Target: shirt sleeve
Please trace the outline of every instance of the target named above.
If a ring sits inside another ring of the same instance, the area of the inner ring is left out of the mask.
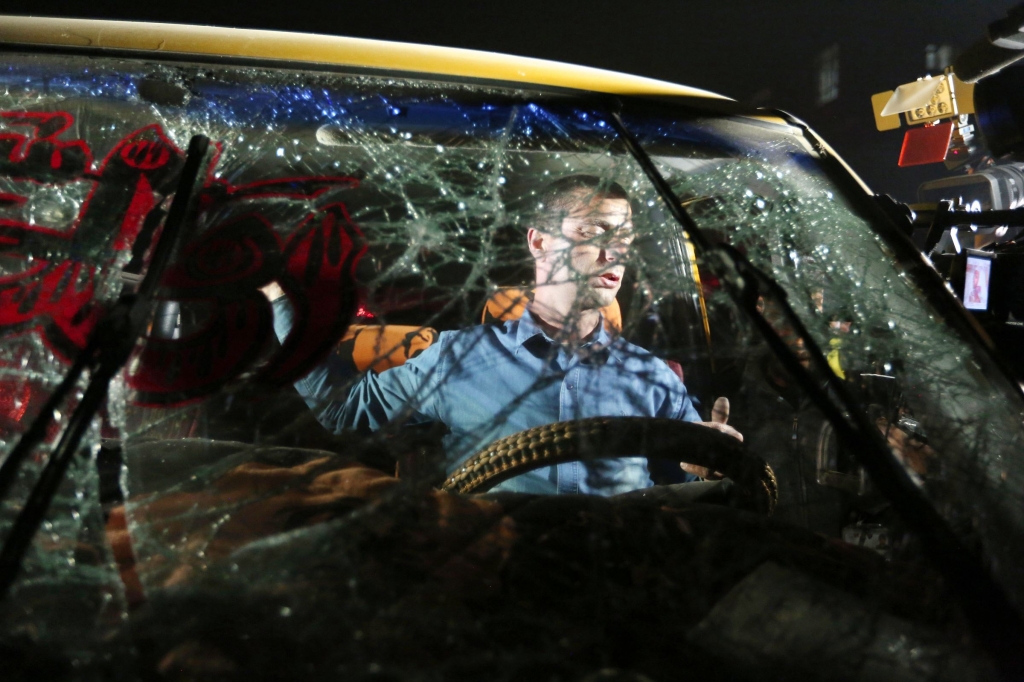
[[[336,433],[346,428],[374,431],[398,417],[409,423],[440,421],[440,389],[445,373],[444,361],[448,335],[442,334],[437,342],[415,357],[398,366],[377,374],[370,370],[355,384],[344,398],[331,399],[311,405],[320,423]],[[331,387],[324,385],[317,393],[331,392]]]
[[[698,422],[702,420],[687,392],[685,386],[683,386],[679,398],[679,406],[676,418],[684,421],[693,422]]]
[[[316,412],[337,395],[340,389],[352,383],[358,374],[354,365],[331,352],[321,363],[295,382],[295,387],[308,406]],[[272,301],[274,330],[279,342],[283,344],[294,324],[294,311],[286,296],[282,296]]]
[[[674,397],[678,402],[675,418],[683,421],[694,422],[700,422],[702,420],[693,403],[683,382],[673,373],[673,376],[676,380],[678,388]],[[682,478],[682,482],[690,482],[702,480],[697,476],[690,473],[683,473]]]
[[[336,433],[348,428],[373,431],[398,417],[409,419],[409,423],[439,420],[439,388],[444,374],[443,349],[449,341],[449,334],[443,333],[436,343],[403,364],[378,374],[368,371],[353,385],[358,373],[353,364],[332,353],[319,365],[295,383],[295,388],[325,428]],[[293,311],[285,296],[273,301],[275,334],[282,343],[293,326]]]
[[[683,382],[676,373],[672,371],[666,363],[654,357],[656,368],[656,374],[659,378],[658,383],[667,389],[668,396],[666,401],[668,410],[658,412],[658,416],[667,417],[684,421],[697,422],[702,420]]]

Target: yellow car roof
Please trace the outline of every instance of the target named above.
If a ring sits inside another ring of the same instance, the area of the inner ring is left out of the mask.
[[[0,15],[0,44],[117,50],[181,56],[186,55],[284,61],[450,77],[457,77],[627,95],[670,95],[726,99],[714,93],[658,80],[576,65],[488,52],[405,43],[301,33],[172,24],[75,19],[8,16]]]

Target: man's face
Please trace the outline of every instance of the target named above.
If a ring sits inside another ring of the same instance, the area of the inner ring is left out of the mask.
[[[553,234],[542,257],[549,266],[547,281],[537,283],[553,285],[574,284],[576,287],[566,287],[566,296],[574,296],[576,305],[583,309],[604,307],[613,301],[620,287],[625,267],[623,262],[634,237],[630,206],[627,200],[597,196],[590,198],[582,195],[580,202],[563,217],[560,234]]]

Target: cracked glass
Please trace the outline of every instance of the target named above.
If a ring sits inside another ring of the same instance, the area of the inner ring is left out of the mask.
[[[563,93],[424,79],[95,58],[11,55],[0,79],[1,452],[10,453],[113,302],[136,287],[159,240],[193,134],[212,140],[183,231],[136,350],[113,383],[0,611],[4,648],[25,672],[50,661],[58,675],[234,679],[253,674],[428,679],[488,675],[497,679],[613,679],[614,670],[668,680],[681,663],[711,679],[757,678],[765,665],[822,678],[841,666],[863,675],[989,677],[991,664],[970,636],[946,586],[828,421],[775,359],[617,135],[606,113]],[[623,117],[696,224],[713,241],[731,244],[780,284],[836,376],[850,387],[905,469],[971,550],[981,553],[1016,604],[1020,600],[1021,400],[971,340],[959,337],[928,305],[875,228],[832,181],[802,131],[776,120],[664,111]],[[56,413],[50,436],[1,503],[0,529],[6,537],[79,395]],[[780,648],[756,626],[773,593],[792,594],[797,626],[771,625]],[[801,359],[807,350],[770,300],[757,307]],[[724,427],[723,411],[745,439],[742,451]]]
[[[756,126],[731,124],[707,131],[724,145],[761,139],[755,150],[686,170],[670,159],[657,159],[661,168],[701,229],[741,250],[749,260],[783,287],[791,304],[838,375],[853,386],[916,485],[924,491],[968,547],[981,547],[1016,599],[1020,599],[1015,543],[1006,541],[1022,524],[1017,465],[1022,436],[1019,389],[993,368],[988,356],[948,327],[903,270],[893,265],[894,251],[812,163],[818,152],[800,135],[785,137],[762,132]],[[694,146],[692,126],[680,131],[674,122],[648,121],[641,143],[686,149]]]

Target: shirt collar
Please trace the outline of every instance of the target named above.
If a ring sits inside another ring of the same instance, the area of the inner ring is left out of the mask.
[[[517,322],[515,346],[517,355],[520,348],[528,341],[540,335],[548,344],[556,343],[540,327],[527,307]],[[581,348],[590,348],[597,346],[603,349],[608,349],[614,341],[606,329],[604,316],[599,311],[599,322],[596,335]]]

